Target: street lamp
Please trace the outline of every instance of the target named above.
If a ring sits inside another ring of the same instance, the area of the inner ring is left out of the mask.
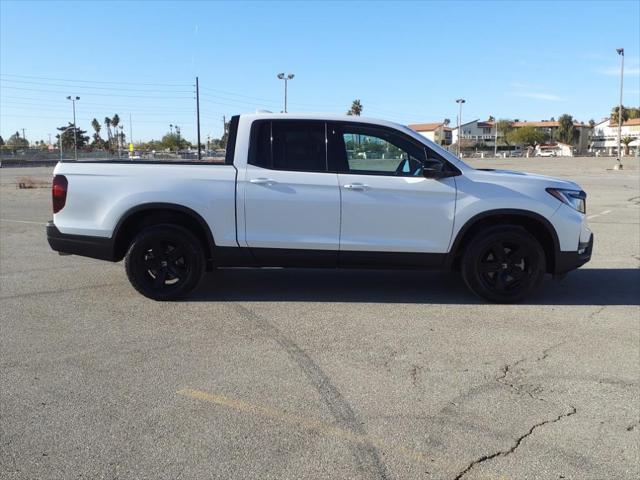
[[[461,123],[462,106],[465,102],[465,100],[461,98],[457,99],[456,98],[456,103],[460,104],[459,105],[458,126],[457,131],[458,129],[457,149],[457,153],[459,157],[460,155],[461,133],[461,130],[460,130],[462,122]]]
[[[624,47],[616,49],[617,54],[621,56],[621,65],[620,88],[620,97],[618,115],[618,129],[617,152],[617,162],[614,166],[614,170],[622,170],[623,166],[621,162],[621,131],[623,112],[623,86],[624,64]]]
[[[285,75],[285,73],[279,73],[277,76],[278,79],[284,80],[284,86],[285,84],[284,93],[284,113],[287,113],[287,87],[288,81],[293,79],[295,75],[290,73]]]
[[[73,117],[74,139],[74,146],[75,158],[76,162],[78,160],[77,149],[77,132],[76,123],[75,102],[81,99],[80,98],[79,96],[71,97],[73,96],[67,96],[68,100],[72,101],[73,107]]]

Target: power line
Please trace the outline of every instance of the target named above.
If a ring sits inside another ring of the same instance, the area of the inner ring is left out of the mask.
[[[0,79],[0,82],[8,83],[7,82],[20,84],[39,85],[77,89],[78,88],[104,90],[113,91],[115,87],[93,86],[85,85],[79,86],[51,83],[27,81],[23,80],[16,80]],[[159,90],[139,89],[135,89],[118,87],[116,91],[139,92],[171,93],[191,93],[191,90]]]
[[[116,97],[137,98],[143,98],[151,99],[155,98],[168,99],[191,99],[194,97],[188,96],[152,96],[134,95],[112,94],[99,93],[91,92],[87,92],[77,91],[77,94],[81,95],[90,96]],[[17,87],[11,87],[5,86],[1,88],[7,89],[27,91],[41,92],[52,93],[65,94],[69,93],[66,91],[53,90],[43,89],[37,89]]]
[[[46,77],[25,75],[12,74],[8,74],[2,73],[0,76],[10,77],[27,78],[56,81],[61,81],[77,83],[96,83],[105,84],[128,85],[153,86],[182,87],[191,87],[193,84],[174,84],[154,83],[132,82],[101,81],[97,80],[90,80],[68,79]]]

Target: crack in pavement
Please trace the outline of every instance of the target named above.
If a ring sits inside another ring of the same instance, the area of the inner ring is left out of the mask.
[[[562,414],[552,419],[541,422],[534,425],[524,434],[517,438],[512,447],[507,450],[501,450],[492,454],[484,455],[473,461],[463,470],[454,477],[454,480],[460,480],[476,466],[482,463],[500,456],[507,456],[515,452],[515,451],[522,443],[529,436],[537,429],[545,425],[558,422],[562,419],[573,415],[577,413],[576,407],[571,406],[571,411]]]
[[[307,353],[294,342],[286,336],[275,326],[265,318],[246,307],[239,304],[231,304],[234,308],[246,318],[250,319],[264,334],[283,348],[292,361],[296,363],[323,400],[334,418],[341,427],[356,434],[365,436],[366,432],[363,426],[358,420],[352,408],[329,378]],[[383,480],[390,478],[384,465],[381,461],[375,446],[368,442],[364,443],[354,443],[350,442],[348,446],[356,460],[358,469],[365,474],[366,478],[379,478]]]
[[[524,386],[513,383],[508,381],[507,378],[513,371],[516,367],[522,363],[530,361],[535,362],[539,362],[545,360],[549,355],[551,351],[561,346],[565,342],[561,342],[543,350],[541,355],[540,355],[534,359],[530,359],[526,357],[518,360],[512,364],[505,364],[502,369],[502,374],[496,378],[497,382],[507,386],[518,393],[522,391]],[[532,390],[524,389],[524,392],[528,394],[533,399],[541,401],[547,401],[542,398],[534,395],[534,393],[538,393],[543,388],[537,387]]]

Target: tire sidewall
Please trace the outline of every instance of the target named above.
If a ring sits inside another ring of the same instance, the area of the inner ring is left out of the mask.
[[[546,260],[544,250],[538,241],[528,232],[524,228],[516,226],[498,226],[486,231],[474,238],[468,246],[462,260],[462,272],[465,283],[472,292],[482,298],[497,303],[515,303],[520,301],[531,293],[540,285],[546,270]],[[527,247],[531,253],[530,264],[530,273],[524,285],[516,291],[506,294],[491,289],[482,281],[479,269],[479,258],[486,250],[490,246],[498,241],[510,241]]]
[[[173,300],[182,298],[194,289],[200,281],[204,272],[204,258],[203,247],[198,239],[185,228],[169,224],[161,224],[145,228],[135,237],[125,257],[125,268],[130,282],[135,289],[144,296],[156,300]],[[143,262],[142,258],[150,242],[158,238],[162,240],[181,246],[185,252],[185,259],[189,264],[187,277],[173,288],[154,289],[148,280],[147,267]]]

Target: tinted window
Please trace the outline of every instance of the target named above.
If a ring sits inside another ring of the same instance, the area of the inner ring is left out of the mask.
[[[367,127],[344,125],[341,133],[345,148],[349,173],[407,176],[418,176],[422,174],[422,167],[425,156],[424,147],[418,145],[391,131]]]
[[[261,167],[282,170],[320,172],[326,171],[326,153],[325,130],[324,122],[308,121],[292,121],[285,120],[261,122],[257,124],[253,134],[253,146],[249,163]]]

